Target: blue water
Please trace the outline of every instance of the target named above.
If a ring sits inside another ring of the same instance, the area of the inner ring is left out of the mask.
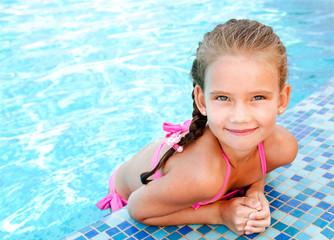
[[[108,213],[98,210],[94,204],[106,193],[108,178],[115,165],[131,157],[143,146],[162,133],[160,129],[162,121],[180,122],[191,117],[191,83],[188,74],[195,50],[203,35],[217,24],[232,18],[252,18],[271,25],[287,46],[290,70],[289,81],[294,87],[290,108],[319,88],[334,75],[333,0],[269,1],[211,1],[199,0],[195,1],[111,0],[92,1],[88,0],[33,0],[29,1],[5,0],[0,2],[0,98],[1,102],[0,149],[0,233],[1,239],[58,239],[95,221]]]

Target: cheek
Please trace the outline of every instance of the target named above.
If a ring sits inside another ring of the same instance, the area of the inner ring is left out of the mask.
[[[259,121],[272,126],[273,124],[274,126],[276,122],[277,112],[277,108],[272,106],[268,106],[266,107],[257,109],[254,111],[254,115]]]

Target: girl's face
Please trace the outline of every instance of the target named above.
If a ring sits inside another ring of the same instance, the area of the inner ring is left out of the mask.
[[[239,57],[225,56],[220,58],[208,67],[207,72],[204,93],[198,86],[195,92],[197,105],[200,111],[208,116],[208,123],[211,130],[218,139],[223,148],[227,147],[241,151],[249,151],[271,134],[276,123],[276,115],[283,113],[288,104],[291,86],[287,84],[282,91],[280,91],[278,81],[279,77],[277,71],[268,64],[261,64],[248,57]]]

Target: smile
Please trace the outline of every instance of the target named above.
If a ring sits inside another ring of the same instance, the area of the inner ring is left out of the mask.
[[[236,136],[245,136],[253,133],[257,128],[253,128],[251,129],[227,129],[228,132]]]

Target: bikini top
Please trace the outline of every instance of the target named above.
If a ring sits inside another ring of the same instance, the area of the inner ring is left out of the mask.
[[[189,127],[191,121],[189,120],[180,125],[180,124],[175,125],[168,123],[163,123],[163,129],[167,132],[166,137],[170,138],[164,141],[156,151],[153,157],[152,164],[152,170],[158,164],[159,160],[160,153],[162,149],[166,144],[174,148],[176,151],[181,152],[183,151],[183,148],[177,144],[181,140],[180,134],[188,131]],[[231,169],[229,160],[225,154],[222,149],[222,154],[227,164],[226,175],[222,189],[210,200],[204,202],[200,202],[192,206],[195,209],[199,208],[202,205],[206,205],[210,203],[218,200],[222,200],[231,198],[239,193],[244,193],[244,189],[238,189],[228,193],[223,196],[219,199],[219,197],[225,189],[229,178]],[[262,141],[258,145],[261,164],[262,174],[263,176],[267,171],[266,161]],[[153,179],[157,179],[163,176],[160,171],[156,171],[153,175]]]

